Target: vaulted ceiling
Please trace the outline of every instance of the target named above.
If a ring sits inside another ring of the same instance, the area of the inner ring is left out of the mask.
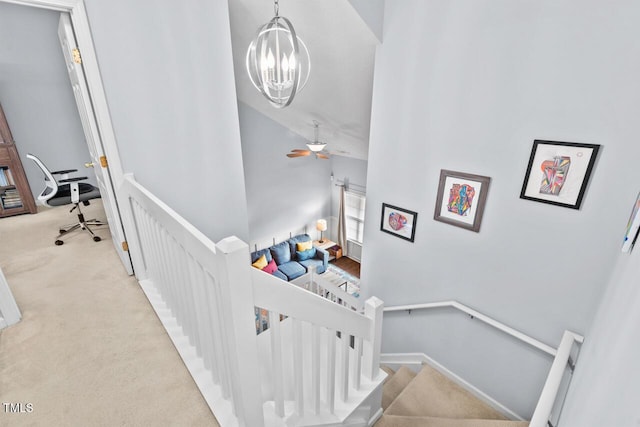
[[[279,14],[290,20],[299,36],[307,46],[311,57],[311,74],[307,85],[298,93],[290,106],[280,109],[273,107],[251,84],[245,66],[246,51],[258,28],[274,16],[273,2],[264,0],[229,0],[230,17],[237,95],[239,100],[308,140],[314,140],[313,120],[320,122],[320,140],[327,143],[329,153],[361,159],[367,159],[369,134],[375,49],[380,41],[355,8],[351,0],[285,0],[279,2]]]

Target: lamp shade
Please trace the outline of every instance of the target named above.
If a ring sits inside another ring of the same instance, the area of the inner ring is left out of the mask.
[[[316,229],[319,231],[326,231],[327,229],[327,224],[326,220],[322,219],[318,219],[316,223]]]

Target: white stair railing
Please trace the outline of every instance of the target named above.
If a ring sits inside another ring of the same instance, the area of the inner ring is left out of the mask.
[[[265,348],[271,354],[265,355],[271,362],[263,376],[268,378],[267,382],[273,385],[273,391],[267,394],[267,400],[273,401],[273,412],[280,417],[312,418],[322,414],[334,416],[341,421],[378,386],[381,379],[379,367],[383,303],[374,296],[365,302],[363,315],[321,296],[258,270],[252,269],[255,302],[257,306],[269,311],[269,345]],[[293,336],[293,347],[289,348],[283,336]]]
[[[380,390],[382,379],[379,368],[382,309],[382,302],[374,298],[367,301],[363,315],[252,268],[247,244],[232,236],[215,244],[160,200],[135,181],[132,175],[126,175],[118,194],[134,270],[141,286],[221,426],[306,425],[305,416],[317,425],[319,420],[335,424],[347,418],[358,406]],[[254,306],[270,310],[270,329],[257,337],[254,319]],[[258,340],[270,340],[268,352],[259,353]],[[268,372],[260,372],[260,362],[267,359],[272,362]],[[266,385],[259,379],[267,374],[273,380]],[[376,412],[381,402],[377,401],[371,404],[371,412]],[[264,387],[270,390],[265,398]],[[281,315],[288,318],[280,323]]]
[[[302,277],[292,281],[292,283],[343,306],[359,312],[363,312],[364,308],[363,300],[359,296],[355,296],[347,291],[350,285],[346,280],[341,284],[336,284],[323,278],[321,274],[319,278],[318,275],[313,271]]]
[[[248,246],[233,236],[215,244],[151,193],[135,181],[131,175],[127,175],[120,190],[129,210],[123,217],[134,268],[140,284],[207,402],[222,426],[262,427],[264,422],[259,386],[254,321],[254,309],[251,280],[247,266]]]

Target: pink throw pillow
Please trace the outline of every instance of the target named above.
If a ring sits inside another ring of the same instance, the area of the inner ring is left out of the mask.
[[[277,266],[274,260],[272,259],[268,264],[268,265],[263,268],[262,271],[272,274],[277,270]]]

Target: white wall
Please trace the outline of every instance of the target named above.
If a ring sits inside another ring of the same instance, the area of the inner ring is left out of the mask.
[[[378,295],[387,305],[456,299],[552,345],[557,345],[564,329],[586,333],[617,258],[629,210],[637,194],[640,171],[635,162],[640,154],[639,134],[640,62],[637,22],[640,17],[640,3],[630,0],[618,1],[614,6],[593,0],[530,0],[514,2],[509,0],[451,1],[400,0],[385,3],[384,42],[377,52],[367,186],[367,220],[362,270],[363,293]],[[424,351],[517,412],[529,417],[544,379],[545,358],[452,313],[439,311],[427,318],[415,312],[410,319],[385,316],[384,351]],[[542,139],[602,144],[602,149],[580,211],[518,199],[533,140]],[[481,230],[476,233],[432,220],[440,169],[449,169],[490,176],[492,180]],[[382,202],[419,212],[415,244],[378,231]],[[417,336],[409,330],[423,331]]]
[[[185,2],[162,0],[151,2],[110,1],[86,0],[87,11],[122,162],[125,172],[134,172],[137,180],[152,191],[209,237],[216,241],[232,234],[248,240],[248,224],[230,36],[228,6],[227,2],[196,0]]]
[[[307,223],[309,234],[316,239],[315,220],[328,216],[330,209],[330,161],[318,159],[312,157],[290,158],[286,156],[293,149],[306,149],[307,140],[285,128],[244,103],[239,103],[239,115],[240,119],[249,223],[250,240],[271,239],[283,233],[293,232]],[[310,128],[310,140],[313,140],[313,128]]]
[[[44,187],[43,174],[25,155],[31,153],[39,157],[51,170],[78,169],[76,176],[87,176],[89,182],[96,183],[94,171],[83,166],[90,158],[57,34],[59,13],[43,9],[21,6],[0,2],[0,57],[0,100],[19,152],[33,195],[37,196]]]
[[[619,257],[614,274],[610,280],[588,336],[583,347],[561,419],[562,427],[594,427],[598,426],[637,427],[640,423],[640,412],[638,408],[638,397],[640,393],[640,346],[637,339],[640,333],[640,288],[637,281],[640,276],[640,248],[636,248],[631,254],[623,254]]]

